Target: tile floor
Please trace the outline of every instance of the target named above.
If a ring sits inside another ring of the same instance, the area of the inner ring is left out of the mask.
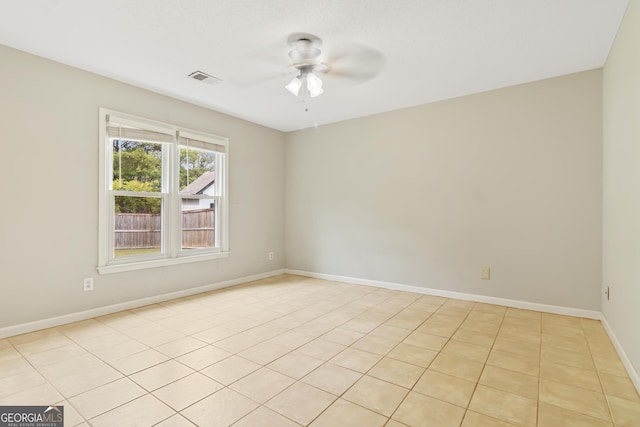
[[[601,324],[596,321],[377,288],[285,275],[239,286],[118,313],[55,328],[0,340],[0,405],[64,404],[66,425],[119,426],[314,426],[466,427],[501,426],[640,426],[640,399]]]

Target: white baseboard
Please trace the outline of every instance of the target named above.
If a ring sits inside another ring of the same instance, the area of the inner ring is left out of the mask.
[[[286,273],[284,269],[273,271],[216,283],[169,293],[135,300],[64,315],[6,327],[0,328],[0,338],[8,337],[80,321],[135,308],[210,291],[279,275]]]
[[[442,297],[485,303],[549,313],[600,320],[602,319],[602,313],[598,311],[580,309],[568,307],[550,305],[502,298],[455,292],[389,282],[378,281],[333,275],[311,272],[296,270],[286,269],[286,273],[303,276],[328,280],[376,287]]]
[[[630,378],[634,384],[637,391],[640,395],[640,374],[636,370],[621,344],[617,338],[615,334],[608,323],[607,319],[603,316],[601,320],[604,328],[613,344]]]

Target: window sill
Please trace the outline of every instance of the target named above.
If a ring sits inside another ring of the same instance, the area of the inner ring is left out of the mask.
[[[131,271],[152,268],[163,267],[210,260],[225,258],[230,257],[230,252],[217,252],[213,253],[210,253],[198,255],[193,255],[167,259],[157,259],[146,261],[139,261],[135,262],[102,266],[97,267],[98,274],[107,274]]]

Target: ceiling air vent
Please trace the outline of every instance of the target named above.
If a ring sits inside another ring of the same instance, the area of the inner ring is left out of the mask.
[[[212,85],[216,84],[222,81],[222,80],[218,78],[200,71],[195,71],[188,75],[188,77],[189,77],[196,80]]]

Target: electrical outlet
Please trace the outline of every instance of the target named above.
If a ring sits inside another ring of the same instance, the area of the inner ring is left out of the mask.
[[[480,278],[483,280],[490,280],[490,267],[481,267],[480,272]]]
[[[269,261],[273,261],[274,259],[274,252],[269,252],[268,255],[268,259]]]
[[[94,282],[93,278],[85,278],[84,281],[83,288],[85,292],[94,290]]]

